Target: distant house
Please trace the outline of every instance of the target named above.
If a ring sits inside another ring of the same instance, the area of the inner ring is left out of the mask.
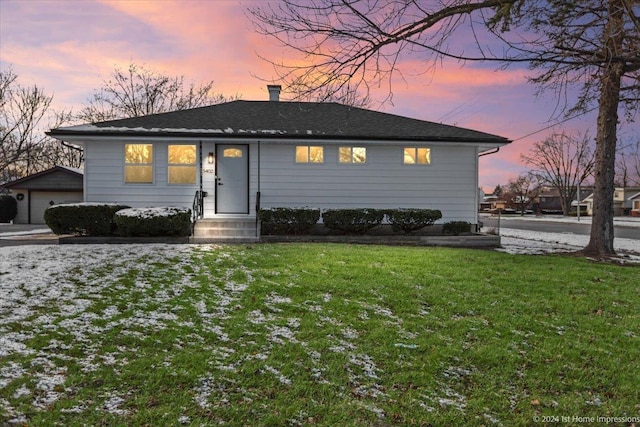
[[[14,222],[24,224],[44,224],[44,212],[47,207],[57,204],[79,202],[83,201],[83,172],[80,170],[59,166],[16,180],[3,184],[3,188],[10,190],[10,194],[17,200],[18,212]]]
[[[613,210],[614,216],[622,216],[635,215],[634,211],[640,211],[640,204],[639,200],[640,192],[640,186],[635,186],[631,187],[616,187],[614,190],[614,194],[612,202],[613,204]],[[593,194],[590,195],[582,201],[587,204],[587,213],[592,216],[593,206]]]
[[[640,217],[640,191],[628,197],[628,199],[627,199],[631,206],[630,215],[636,217]]]
[[[258,207],[377,208],[428,208],[442,210],[443,222],[464,220],[477,225],[478,190],[478,155],[495,151],[511,141],[502,137],[477,131],[333,103],[297,102],[279,102],[279,86],[270,86],[270,101],[236,101],[205,107],[126,119],[53,129],[47,134],[55,138],[84,147],[85,167],[84,199],[88,202],[119,202],[135,207],[158,206],[202,206],[202,210],[197,209],[199,223],[209,220],[242,220],[254,223]]]

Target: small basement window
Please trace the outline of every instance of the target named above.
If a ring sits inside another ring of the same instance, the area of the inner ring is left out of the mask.
[[[343,164],[364,164],[366,161],[366,147],[357,147],[343,146],[339,148],[339,162]]]
[[[431,152],[430,148],[422,147],[405,147],[403,150],[404,155],[403,158],[403,164],[408,165],[427,165],[431,164]]]
[[[296,146],[296,157],[295,159],[296,163],[324,163],[324,151],[322,146]]]
[[[196,165],[196,145],[168,145],[168,184],[196,184],[196,174],[197,170]]]
[[[125,161],[124,172],[124,177],[125,183],[149,184],[153,183],[153,144],[125,144],[124,157]]]

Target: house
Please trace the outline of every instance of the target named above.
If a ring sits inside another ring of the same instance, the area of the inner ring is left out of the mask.
[[[613,212],[614,216],[620,216],[635,215],[634,211],[640,211],[640,202],[638,202],[638,197],[640,194],[640,186],[634,186],[632,187],[615,187],[612,203],[613,203]],[[593,194],[591,194],[582,201],[587,204],[587,213],[592,216],[593,206]]]
[[[622,215],[627,215],[640,216],[640,186],[632,186],[628,187],[625,187],[622,189],[623,193],[623,198],[621,207]]]
[[[3,184],[3,188],[10,190],[10,194],[17,200],[18,213],[13,222],[23,224],[44,224],[44,212],[47,207],[56,204],[70,203],[83,201],[83,174],[81,170],[58,166],[20,179]]]
[[[158,206],[195,206],[201,229],[206,223],[244,221],[255,231],[256,213],[260,207],[377,208],[405,207],[439,209],[443,215],[442,222],[465,221],[477,225],[478,187],[478,156],[496,151],[510,141],[506,138],[477,131],[333,103],[279,101],[280,86],[269,86],[270,101],[235,101],[204,107],[133,118],[53,129],[47,134],[65,142],[83,146],[85,159],[84,196],[86,202],[119,202],[135,207]]]
[[[640,217],[640,192],[636,192],[638,193],[632,194],[628,199],[629,204],[630,202],[631,207],[630,211],[630,215],[636,217]]]

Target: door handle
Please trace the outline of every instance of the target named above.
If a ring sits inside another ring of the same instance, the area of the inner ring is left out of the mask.
[[[218,181],[217,185],[220,186],[224,185],[224,183],[223,183],[219,181]]]

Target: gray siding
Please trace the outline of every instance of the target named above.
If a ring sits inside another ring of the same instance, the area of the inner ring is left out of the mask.
[[[295,144],[277,145],[266,145],[262,146],[261,183],[262,207],[297,207],[344,208],[356,207],[387,208],[405,207],[439,209],[443,214],[442,222],[457,220],[476,222],[477,178],[477,147],[441,146],[430,144],[419,144],[431,148],[431,165],[404,165],[402,145],[367,146],[367,164],[344,165],[338,163],[338,146],[325,146],[323,164],[296,164],[294,157]],[[367,144],[354,144],[361,147]],[[407,147],[417,145],[408,143]]]
[[[199,184],[189,185],[173,185],[167,183],[167,152],[168,142],[154,142],[154,180],[153,184],[124,184],[124,143],[135,143],[139,141],[128,141],[118,142],[108,141],[106,142],[93,142],[85,144],[85,201],[90,202],[122,203],[133,207],[176,206],[191,207],[195,191],[199,188]],[[174,144],[181,142],[170,142]]]
[[[295,164],[295,143],[261,143],[236,140],[232,141],[203,141],[203,162],[202,187],[209,195],[205,200],[205,217],[215,217],[215,196],[216,186],[214,168],[206,163],[207,152],[215,152],[215,143],[248,144],[250,149],[249,216],[255,216],[256,194],[261,191],[261,207],[293,207],[346,208],[353,207],[392,208],[405,207],[439,209],[443,214],[442,222],[459,220],[477,223],[477,146],[465,146],[406,143],[407,146],[427,146],[431,148],[431,165],[403,165],[403,145],[387,145],[358,143],[353,145],[367,147],[367,162],[363,164],[346,165],[338,163],[338,145],[325,145],[324,164]],[[85,201],[90,202],[115,202],[127,204],[133,207],[160,206],[180,206],[191,207],[195,191],[201,187],[199,182],[194,185],[168,185],[167,180],[167,142],[150,141],[154,144],[154,184],[125,184],[123,176],[124,165],[123,156],[125,142],[112,141],[85,143]],[[192,141],[171,141],[171,143],[195,143]]]

